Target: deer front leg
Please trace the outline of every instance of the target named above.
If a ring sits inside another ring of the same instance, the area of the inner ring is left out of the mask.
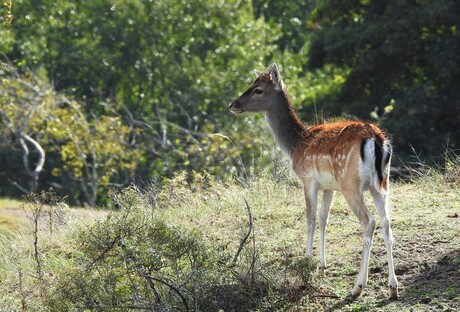
[[[328,220],[330,209],[333,199],[334,195],[334,191],[330,190],[324,190],[323,195],[322,207],[320,213],[320,218],[319,222],[320,234],[319,249],[320,259],[319,274],[322,275],[324,274],[326,267],[325,245],[325,241],[326,231]]]
[[[307,219],[307,239],[306,254],[309,258],[312,256],[314,235],[316,224],[317,197],[317,186],[315,182],[311,179],[307,180],[304,180],[304,189],[306,205]]]

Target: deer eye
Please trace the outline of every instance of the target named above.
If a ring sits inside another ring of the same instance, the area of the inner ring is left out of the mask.
[[[261,89],[255,89],[253,93],[254,94],[262,94],[263,92],[263,90]]]

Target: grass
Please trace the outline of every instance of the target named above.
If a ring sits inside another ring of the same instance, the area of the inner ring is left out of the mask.
[[[253,219],[253,230],[250,238],[255,244],[248,243],[238,259],[239,267],[244,269],[256,256],[258,264],[253,268],[264,287],[262,293],[255,294],[251,304],[241,303],[251,310],[326,311],[454,311],[460,308],[460,238],[458,234],[460,229],[460,187],[458,180],[449,175],[436,171],[407,183],[393,183],[391,196],[392,224],[395,240],[394,253],[396,270],[400,285],[400,300],[392,301],[387,300],[387,269],[384,242],[378,226],[375,236],[370,263],[369,283],[362,297],[354,299],[349,294],[357,276],[362,242],[359,223],[346,204],[342,196],[338,194],[332,207],[326,240],[328,270],[323,277],[309,274],[312,263],[305,263],[306,222],[303,196],[300,187],[293,181],[275,182],[268,178],[258,178],[245,185],[235,182],[217,182],[203,175],[197,175],[192,179],[182,173],[168,183],[159,193],[152,191],[143,194],[142,205],[149,206],[150,201],[155,208],[148,210],[152,217],[186,233],[197,232],[205,245],[230,258],[234,255],[248,229],[248,218],[245,199],[250,207]],[[0,235],[0,295],[0,303],[12,309],[40,310],[40,299],[33,295],[32,286],[35,281],[25,275],[33,270],[33,264],[30,260],[30,239],[25,214],[10,213],[20,209],[21,202],[0,200],[0,220],[10,220],[0,224],[14,235]],[[54,274],[66,266],[72,265],[68,254],[78,255],[77,245],[73,244],[78,229],[88,228],[93,221],[105,219],[106,212],[78,210],[54,238],[44,238],[47,274]],[[366,198],[373,213],[377,215],[370,198]],[[318,239],[317,231],[314,246],[317,255]],[[52,287],[53,278],[47,278],[48,287]],[[215,291],[223,285],[215,285]]]
[[[0,232],[11,231],[17,230],[25,221],[23,217],[21,205],[23,205],[21,201],[10,199],[0,199]]]
[[[26,226],[29,221],[27,218],[29,211],[28,207],[24,201],[20,200],[4,198],[0,198],[0,233],[2,230],[7,232],[14,231],[18,231],[25,226]],[[73,207],[72,211],[69,211],[68,219],[72,222],[95,219],[96,220],[106,215],[108,213],[102,209],[90,209],[78,207]]]

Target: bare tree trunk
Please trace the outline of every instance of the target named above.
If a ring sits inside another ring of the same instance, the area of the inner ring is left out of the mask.
[[[22,132],[21,131],[19,140],[23,151],[23,160],[24,166],[27,172],[32,179],[31,187],[30,188],[30,192],[37,192],[39,183],[39,175],[42,170],[45,163],[45,159],[46,157],[45,152],[39,143],[28,135]],[[29,158],[29,153],[30,155],[29,149],[24,139],[31,143],[37,151],[39,155],[39,159],[35,166],[35,169],[31,169]]]

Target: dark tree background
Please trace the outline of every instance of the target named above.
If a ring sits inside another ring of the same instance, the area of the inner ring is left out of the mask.
[[[446,147],[455,149],[460,147],[460,98],[457,91],[460,84],[460,1],[414,1],[404,0],[382,1],[321,1],[313,19],[321,25],[321,29],[312,34],[308,68],[320,68],[326,64],[331,64],[349,69],[349,74],[335,101],[325,104],[332,114],[348,113],[366,119],[370,111],[375,111],[377,116],[382,116],[382,122],[394,136],[394,142],[400,155],[410,155],[412,145],[417,152],[423,151],[423,157],[433,160],[440,155]]]

